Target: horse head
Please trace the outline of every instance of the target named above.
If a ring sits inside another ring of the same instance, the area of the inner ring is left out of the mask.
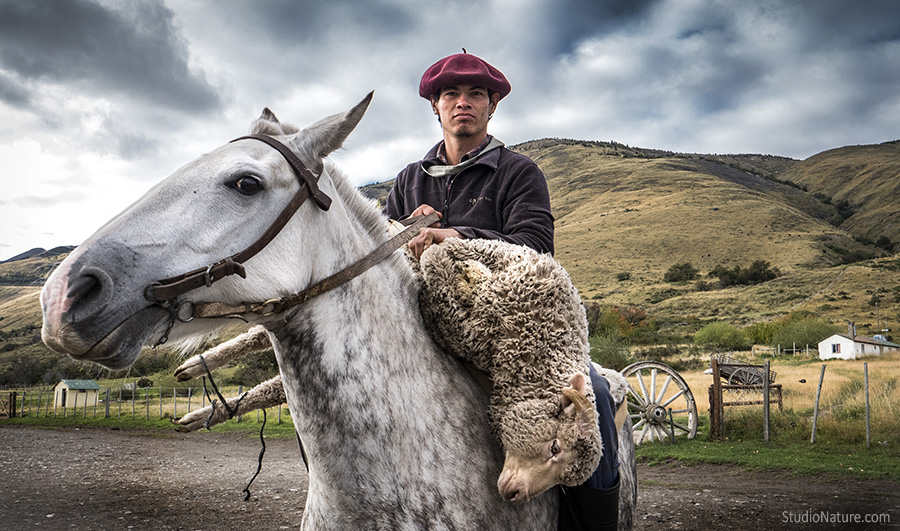
[[[306,201],[268,245],[242,265],[247,278],[232,275],[163,303],[147,296],[147,287],[158,281],[213,264],[248,247],[262,235],[302,185],[290,163],[276,149],[252,139],[240,139],[216,149],[183,166],[94,233],[61,263],[45,284],[41,296],[43,316],[42,338],[49,347],[78,359],[91,361],[112,369],[130,367],[144,345],[158,344],[164,338],[178,340],[208,332],[224,323],[220,320],[182,322],[173,309],[187,299],[235,304],[251,300],[266,300],[288,294],[308,284],[321,268],[333,265],[310,260],[310,256],[335,261],[334,254],[322,253],[324,239],[335,235],[337,222],[323,223],[324,216],[341,216],[325,211],[313,201]],[[324,158],[339,147],[362,118],[371,99],[371,93],[351,110],[328,117],[302,130],[281,123],[267,108],[251,128],[251,133],[272,136],[290,149],[318,178],[318,189],[332,198],[346,185],[335,166]],[[345,209],[341,201],[336,201],[331,211]]]

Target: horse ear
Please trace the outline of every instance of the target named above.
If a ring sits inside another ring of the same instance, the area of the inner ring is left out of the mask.
[[[334,115],[326,118],[304,129],[295,137],[295,141],[301,143],[305,149],[311,150],[317,157],[322,158],[341,147],[348,136],[355,128],[365,113],[375,91],[368,94],[363,100],[347,112]]]
[[[264,108],[259,118],[251,124],[250,133],[268,135],[272,136],[296,133],[299,130],[294,126],[287,124],[282,124],[269,108]]]

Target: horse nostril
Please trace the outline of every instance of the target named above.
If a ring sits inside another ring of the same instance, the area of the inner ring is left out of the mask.
[[[74,319],[80,319],[94,315],[104,310],[110,297],[112,282],[108,274],[101,270],[94,268],[85,268],[77,278],[70,279],[67,297],[71,302],[69,309],[70,316]]]

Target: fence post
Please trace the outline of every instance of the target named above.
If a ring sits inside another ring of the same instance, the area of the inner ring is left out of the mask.
[[[187,410],[187,414],[189,414],[191,410],[191,409],[192,387],[188,387],[188,395]]]
[[[812,429],[811,440],[811,444],[815,442],[816,433],[817,425],[817,419],[821,392],[824,375],[825,374],[826,364],[822,364],[818,386],[816,394],[816,398],[815,402]]]
[[[106,393],[105,406],[105,418],[109,418],[110,416],[110,387],[107,387]]]
[[[238,394],[239,397],[242,393],[242,385],[239,385]],[[242,415],[238,415],[237,420],[237,422],[242,422]],[[239,406],[239,403],[238,404]]]
[[[173,387],[173,419],[174,419],[178,418],[177,411],[177,388]]]
[[[26,391],[24,389],[22,392],[22,399],[20,409],[20,417],[24,418],[25,414],[25,413]]]
[[[770,396],[770,382],[769,373],[770,363],[768,359],[766,359],[764,365],[764,384],[763,382],[764,390],[764,441],[769,442],[769,425],[770,403],[769,404]]]
[[[163,418],[163,389],[160,385],[159,392],[159,419]],[[148,387],[148,391],[149,393],[149,389]],[[149,417],[148,415],[148,419],[149,421]]]
[[[723,436],[723,423],[724,409],[722,397],[721,380],[717,358],[714,355],[711,360],[713,383],[710,388],[710,417],[711,421],[710,434],[712,440],[717,440]]]
[[[867,362],[864,362],[864,373],[865,395],[865,409],[866,431],[866,447],[869,448],[871,444],[870,419],[869,383],[869,379],[868,375]]]
[[[146,420],[150,420],[149,414],[150,404],[149,391],[150,387],[147,387],[145,391],[146,416]]]
[[[136,386],[131,389],[132,398],[131,403],[132,401],[132,420],[135,420],[136,394],[137,389]]]

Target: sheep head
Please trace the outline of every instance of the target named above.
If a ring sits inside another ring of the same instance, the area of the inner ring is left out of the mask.
[[[501,435],[506,453],[503,469],[498,481],[498,490],[504,499],[511,502],[524,502],[558,484],[569,486],[579,485],[588,479],[598,466],[602,451],[596,411],[588,396],[590,392],[584,373],[575,373],[570,379],[571,387],[563,388],[557,401],[536,399],[522,402],[500,414]]]

